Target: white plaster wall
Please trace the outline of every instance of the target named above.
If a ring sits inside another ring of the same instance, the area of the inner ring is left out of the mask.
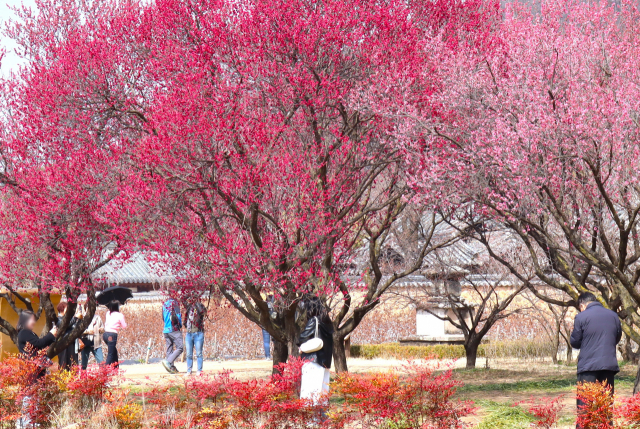
[[[418,310],[416,313],[416,334],[420,336],[441,336],[445,335],[445,322],[429,312],[422,310]],[[446,309],[433,309],[432,311],[440,316],[445,317]]]

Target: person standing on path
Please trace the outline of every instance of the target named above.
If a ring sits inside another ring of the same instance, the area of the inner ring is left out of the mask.
[[[101,364],[104,360],[102,348],[102,335],[105,331],[104,325],[100,316],[96,311],[91,322],[82,335],[81,339],[83,346],[80,351],[81,355],[81,367],[84,371],[87,369],[89,357],[93,353],[97,364]],[[85,303],[83,307],[83,315],[86,315],[88,303]]]
[[[265,360],[272,360],[271,351],[271,336],[266,329],[262,328],[263,345],[265,357]],[[269,310],[270,318],[274,320],[277,315],[274,309],[274,295],[268,295],[266,301]]]
[[[121,329],[126,329],[127,325],[123,314],[119,311],[120,303],[115,300],[106,305],[108,310],[106,317],[103,338],[103,339],[107,346],[107,352],[106,365],[113,365],[115,369],[119,367],[119,361],[117,347],[118,335]]]
[[[36,318],[34,313],[30,311],[24,310],[20,314],[16,329],[18,332],[18,348],[21,355],[26,358],[33,358],[40,352],[50,346],[55,340],[58,333],[58,328],[54,325],[48,334],[42,337],[38,337],[33,331],[36,324]],[[42,369],[33,379],[41,378],[46,372]]]
[[[307,311],[307,323],[298,340],[298,345],[301,349],[301,359],[305,362],[302,367],[300,398],[305,399],[316,406],[327,407],[329,387],[333,348],[333,327],[326,308],[319,298],[313,297],[306,303]],[[305,353],[304,344],[313,339],[322,341],[319,349]]]
[[[602,304],[598,302],[594,294],[588,292],[580,295],[578,299],[578,305],[581,311],[575,318],[573,331],[570,340],[572,348],[580,350],[577,367],[577,375],[578,383],[605,383],[610,387],[612,396],[614,392],[614,377],[619,371],[616,347],[620,340],[622,335],[621,323],[617,314],[613,311],[604,308]],[[584,404],[579,398],[577,404],[579,414]]]
[[[197,370],[196,375],[201,375],[203,368],[204,325],[206,310],[205,306],[201,303],[199,299],[195,299],[193,303],[188,306],[186,313],[186,333],[185,337],[186,347],[187,375],[192,375],[193,359],[193,353],[194,347],[196,352],[197,366]]]
[[[184,346],[182,334],[182,320],[179,303],[174,298],[170,298],[163,303],[163,320],[164,324],[163,335],[165,340],[166,350],[166,358],[162,362],[163,367],[170,373],[175,374],[179,373],[174,363],[184,350]]]
[[[271,337],[268,331],[263,328],[262,327],[263,349],[264,347],[265,360],[270,360],[272,359],[271,354]]]
[[[27,360],[36,358],[38,354],[51,345],[55,340],[58,333],[58,328],[54,325],[49,333],[39,338],[33,331],[36,324],[36,318],[34,312],[23,310],[20,314],[16,329],[18,332],[18,348],[22,357]],[[29,428],[38,427],[33,422],[32,409],[36,404],[32,403],[32,395],[26,394],[22,400],[22,408],[20,416],[16,421],[16,428]],[[33,374],[25,374],[29,389],[37,388],[36,383],[38,380],[46,375],[46,368],[52,362],[44,356]]]

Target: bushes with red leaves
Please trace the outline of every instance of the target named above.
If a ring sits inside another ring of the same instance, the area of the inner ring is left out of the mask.
[[[561,395],[554,398],[544,397],[537,400],[532,398],[528,401],[522,401],[513,405],[516,406],[525,406],[527,412],[537,419],[534,424],[536,428],[545,429],[550,429],[556,426],[560,416],[560,413],[565,406],[561,402],[565,395]]]
[[[33,357],[27,357],[15,355],[9,355],[0,364],[0,423],[10,428],[18,418],[25,417],[33,424],[43,428],[50,427],[53,419],[64,405],[69,405],[78,410],[93,410],[98,403],[108,400],[108,385],[114,381],[118,371],[112,367],[102,366],[92,366],[86,371],[82,371],[76,368],[69,371],[54,371],[44,374],[46,357],[41,353]]]
[[[389,427],[431,429],[454,429],[463,427],[462,417],[472,412],[471,404],[452,399],[460,382],[455,380],[451,371],[425,365],[410,365],[395,372],[372,374],[340,374],[331,385],[334,404],[327,408],[299,398],[299,390],[303,360],[295,359],[278,367],[276,373],[269,378],[244,381],[234,378],[230,372],[223,372],[216,375],[188,378],[183,385],[164,385],[134,393],[112,386],[119,373],[111,367],[91,367],[87,370],[54,371],[36,380],[33,375],[42,368],[35,361],[12,356],[0,364],[0,427],[10,427],[23,413],[42,428],[59,425],[55,418],[66,411],[73,423],[80,423],[91,429],[113,424],[124,429],[171,429],[186,428],[209,429],[290,429],[320,427],[328,429]],[[25,397],[29,398],[25,410],[22,403]]]
[[[628,398],[622,398],[617,405],[615,409],[615,414],[620,420],[623,427],[640,427],[640,393]]]
[[[473,409],[471,402],[452,399],[461,382],[454,379],[451,370],[440,371],[440,368],[425,364],[409,364],[401,373],[397,372],[370,374],[356,374],[350,373],[340,374],[332,384],[333,394],[343,398],[344,405],[331,413],[332,419],[340,426],[347,424],[365,428],[376,428],[383,424],[394,423],[402,427],[412,428],[445,429],[461,428],[465,426],[461,418],[472,413]]]
[[[614,428],[614,398],[612,394],[611,389],[606,383],[599,383],[579,383],[577,389],[577,397],[584,404],[578,408],[577,426],[590,429],[610,429]]]

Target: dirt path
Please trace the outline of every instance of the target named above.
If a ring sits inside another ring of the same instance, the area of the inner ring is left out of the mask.
[[[176,366],[181,373],[176,375],[168,374],[161,364],[135,365],[122,365],[121,369],[123,373],[124,385],[131,386],[141,386],[160,383],[181,383],[186,377],[186,363],[176,361]],[[268,377],[271,373],[271,361],[263,360],[229,360],[225,361],[204,361],[204,374],[213,374],[228,370],[232,371],[236,378],[243,380]],[[350,371],[359,373],[363,372],[388,371],[406,365],[406,361],[379,359],[368,360],[364,359],[349,359],[348,364]],[[456,363],[455,367],[461,367],[461,364]]]

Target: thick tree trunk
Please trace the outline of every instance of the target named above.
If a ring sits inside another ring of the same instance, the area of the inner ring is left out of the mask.
[[[638,367],[634,384],[633,393],[634,395],[640,393],[640,364]]]
[[[300,333],[300,327],[296,324],[295,317],[295,311],[287,311],[279,316],[278,321],[281,327],[284,323],[284,329],[283,329],[286,340],[283,342],[277,340],[272,335],[272,340],[274,345],[273,354],[273,363],[274,367],[273,372],[277,372],[275,366],[281,363],[286,363],[290,356],[295,357],[299,357],[299,351],[297,343]]]
[[[272,355],[273,363],[273,374],[277,373],[276,366],[282,363],[286,363],[288,359],[289,355],[288,345],[277,340],[273,340],[273,351]]]
[[[567,364],[567,365],[571,363],[573,359],[573,349],[569,343],[567,344],[566,345],[567,348],[566,353],[566,360],[565,364]]]
[[[284,317],[285,321],[285,332],[287,339],[287,344],[289,356],[299,357],[300,353],[297,343],[301,332],[301,329],[296,322],[295,311],[290,310],[285,313]]]
[[[472,369],[476,368],[477,354],[479,346],[481,341],[476,339],[467,341],[464,345],[466,354],[466,369]]]
[[[631,339],[625,335],[624,343],[620,344],[618,348],[622,356],[623,360],[634,364],[638,364],[639,360],[640,350],[636,352],[633,351],[633,345]]]
[[[335,333],[333,340],[333,355],[335,371],[339,373],[346,372],[348,371],[347,362],[345,343],[345,338]]]
[[[557,365],[558,363],[558,354],[560,341],[559,340],[559,334],[556,334],[553,341],[553,345],[552,356],[551,356],[553,365]]]

